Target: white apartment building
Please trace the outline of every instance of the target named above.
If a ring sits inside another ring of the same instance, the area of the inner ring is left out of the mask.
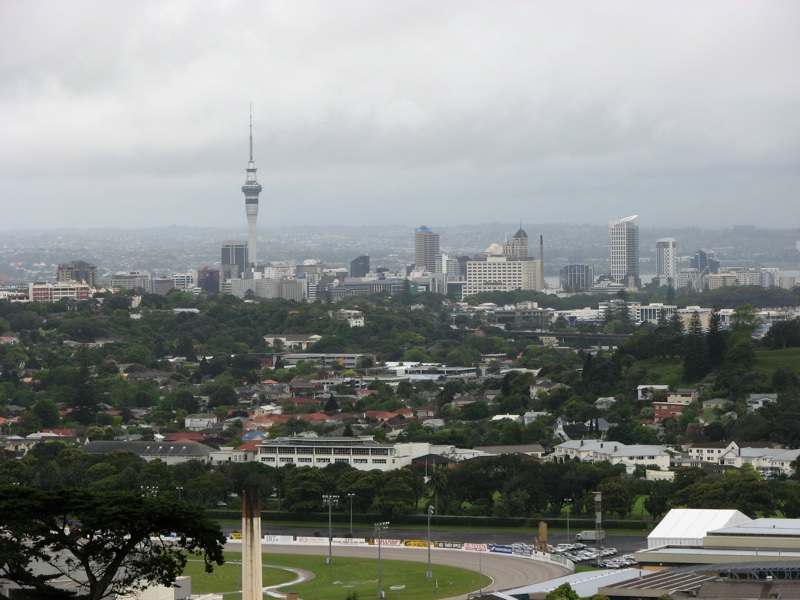
[[[119,273],[112,276],[111,285],[112,288],[123,289],[130,289],[141,288],[147,291],[151,290],[151,274],[147,271],[132,271],[125,273]]]
[[[90,299],[92,291],[89,285],[72,281],[67,282],[49,283],[30,283],[28,287],[28,299],[35,302],[53,303],[63,299],[70,299],[78,301],[86,301]]]
[[[541,290],[544,286],[540,276],[539,261],[531,258],[512,258],[502,255],[489,254],[485,260],[473,260],[467,261],[467,280],[463,288],[463,297],[477,294],[482,292],[499,291],[530,290]]]
[[[676,240],[673,238],[662,238],[657,241],[656,246],[656,275],[660,285],[668,285],[670,279],[674,287],[677,283],[677,267]]]
[[[409,465],[414,458],[430,453],[430,443],[388,444],[375,442],[371,437],[349,438],[338,438],[332,437],[314,438],[293,437],[262,441],[258,449],[258,460],[266,465],[279,467],[290,464],[323,468],[331,463],[344,463],[365,471],[376,469],[384,472]]]
[[[171,275],[172,282],[172,286],[177,289],[184,290],[192,290],[195,286],[197,282],[197,270],[191,270],[186,273],[176,273]]]
[[[459,261],[455,258],[448,255],[447,253],[441,252],[436,256],[435,269],[435,273],[443,273],[447,275],[449,280],[457,280],[461,278],[461,273]]]
[[[759,444],[760,447],[741,445],[734,441],[729,442],[717,442],[701,444],[697,444],[687,450],[691,460],[698,463],[706,463],[730,466],[740,468],[747,464],[751,466],[763,475],[791,474],[791,463],[800,456],[800,449],[771,448],[764,444]]]
[[[634,215],[620,220],[609,222],[610,246],[611,279],[615,282],[627,285],[632,277],[638,285],[639,275],[639,236],[638,227],[633,221],[638,217]]]

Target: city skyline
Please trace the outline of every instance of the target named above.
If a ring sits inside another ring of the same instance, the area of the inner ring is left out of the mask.
[[[383,222],[471,224],[496,221],[501,215],[525,220],[603,222],[615,215],[640,213],[642,227],[694,225],[786,227],[800,188],[798,115],[800,39],[795,31],[800,5],[785,2],[605,3],[386,2],[217,4],[197,5],[183,1],[68,4],[11,0],[0,5],[0,49],[6,59],[0,67],[0,200],[5,208],[2,230],[78,227],[144,227],[167,224],[237,226],[241,220],[240,174],[246,110],[251,101],[258,117],[254,132],[271,222],[279,226],[313,222],[365,225]]]

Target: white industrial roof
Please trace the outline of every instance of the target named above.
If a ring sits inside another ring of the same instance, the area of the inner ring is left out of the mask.
[[[565,583],[569,583],[571,588],[581,597],[588,597],[594,595],[600,587],[612,585],[639,578],[649,572],[638,569],[621,569],[619,570],[603,570],[571,574],[561,577],[511,590],[506,590],[504,593],[513,598],[525,595],[549,593]]]
[[[672,509],[648,536],[648,549],[664,546],[702,546],[703,539],[708,532],[751,521],[747,516],[736,510],[694,509]]]
[[[709,531],[710,534],[757,536],[778,536],[782,537],[791,536],[795,536],[800,537],[800,519],[766,518],[758,519],[723,528]]]

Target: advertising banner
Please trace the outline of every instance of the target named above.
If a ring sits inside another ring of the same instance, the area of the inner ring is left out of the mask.
[[[263,543],[281,543],[279,544],[294,543],[294,537],[289,535],[263,535]]]
[[[297,543],[302,544],[315,545],[324,544],[328,544],[328,537],[310,537],[298,536],[296,539]]]
[[[438,541],[433,541],[433,547],[437,548],[448,549],[463,549],[464,544],[460,542]]]
[[[486,552],[488,548],[487,544],[463,543],[463,550],[473,551]]]

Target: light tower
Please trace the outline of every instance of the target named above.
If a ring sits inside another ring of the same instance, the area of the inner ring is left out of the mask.
[[[253,266],[257,266],[257,254],[256,250],[257,230],[257,221],[259,197],[262,187],[257,181],[256,172],[257,170],[254,164],[253,155],[252,114],[251,109],[250,116],[250,134],[249,138],[250,148],[249,160],[246,172],[246,181],[241,189],[245,196],[245,202],[248,225],[248,247],[249,261]]]

